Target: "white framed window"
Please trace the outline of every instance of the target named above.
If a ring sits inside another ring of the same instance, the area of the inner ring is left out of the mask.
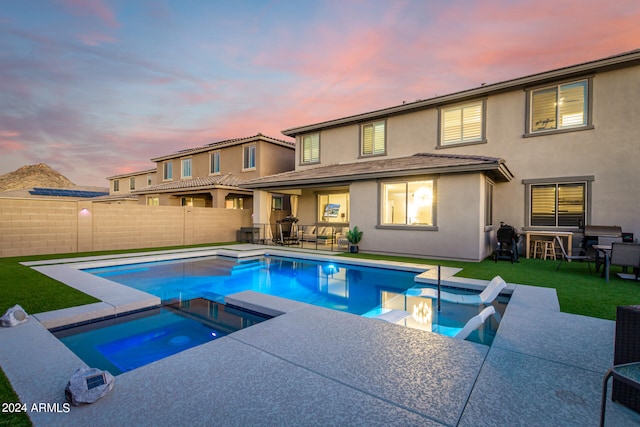
[[[439,110],[440,120],[440,126],[439,145],[444,146],[464,143],[485,142],[485,100],[480,100],[469,103],[442,108]]]
[[[527,134],[535,134],[584,128],[591,126],[590,88],[591,79],[582,80],[528,90],[527,95],[528,119]]]
[[[119,192],[120,182],[119,180],[114,180],[113,183],[113,191],[115,192]]]
[[[565,228],[578,228],[582,224],[588,224],[590,208],[590,189],[593,177],[572,177],[559,179],[539,180],[524,180],[526,195],[526,224],[532,227]]]
[[[256,145],[248,145],[243,147],[243,170],[248,170],[256,168]]]
[[[349,193],[317,193],[317,205],[318,209],[317,214],[317,222],[328,223],[345,223],[349,222],[350,201]]]
[[[220,151],[218,151],[210,153],[210,174],[220,174]]]
[[[382,210],[381,221],[381,225],[433,226],[435,226],[435,182],[432,178],[427,180],[411,181],[398,181],[383,183],[381,185],[381,206]]]
[[[384,120],[362,125],[361,132],[361,156],[382,155],[386,153],[386,123]]]
[[[173,163],[172,161],[168,161],[163,163],[163,180],[172,180],[172,169]]]
[[[136,181],[135,177],[132,177],[129,179],[130,183],[130,190],[135,190],[136,186]]]
[[[182,159],[181,162],[181,177],[184,178],[191,178],[192,176],[192,161],[191,157],[186,159]]]
[[[302,158],[301,163],[316,163],[320,161],[320,156],[319,152],[320,148],[320,137],[319,133],[314,133],[316,134],[304,135],[301,139],[302,143],[302,147],[301,154]]]

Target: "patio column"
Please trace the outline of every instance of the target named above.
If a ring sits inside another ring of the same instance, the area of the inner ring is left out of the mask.
[[[253,225],[256,227],[260,227],[260,238],[269,240],[272,238],[269,224],[269,220],[271,209],[271,195],[269,192],[260,190],[254,190],[253,195]]]

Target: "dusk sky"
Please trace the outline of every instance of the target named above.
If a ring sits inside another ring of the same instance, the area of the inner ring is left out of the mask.
[[[110,0],[2,0],[0,4],[0,175],[28,164],[46,163],[77,184],[107,186],[105,177],[152,168],[151,158],[221,140],[263,134],[285,140],[284,129],[365,112],[468,89],[640,48],[640,2],[636,0],[564,0],[402,1],[396,0],[324,1]]]

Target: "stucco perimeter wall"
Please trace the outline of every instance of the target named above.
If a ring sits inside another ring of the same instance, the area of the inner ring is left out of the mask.
[[[94,203],[86,201],[35,200],[27,199],[0,199],[0,257],[20,256],[105,250],[144,248],[235,241],[237,229],[251,225],[251,212],[247,210],[233,210],[217,208],[174,207],[166,206],[142,206]]]

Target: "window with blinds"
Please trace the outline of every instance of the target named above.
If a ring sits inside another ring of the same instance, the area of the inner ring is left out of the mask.
[[[319,134],[315,133],[317,134],[306,135],[302,137],[302,163],[310,163],[319,162]]]
[[[588,80],[581,81],[568,83],[546,88],[531,91],[530,96],[530,133],[588,126]]]
[[[554,227],[576,227],[581,223],[585,223],[586,189],[586,183],[563,183],[556,184],[531,185],[531,226]]]
[[[362,125],[362,136],[361,153],[363,156],[384,154],[386,152],[385,135],[385,122],[383,121]]]
[[[472,103],[445,108],[441,110],[441,129],[440,144],[445,145],[481,141],[484,139],[483,131],[484,101],[478,101]]]

